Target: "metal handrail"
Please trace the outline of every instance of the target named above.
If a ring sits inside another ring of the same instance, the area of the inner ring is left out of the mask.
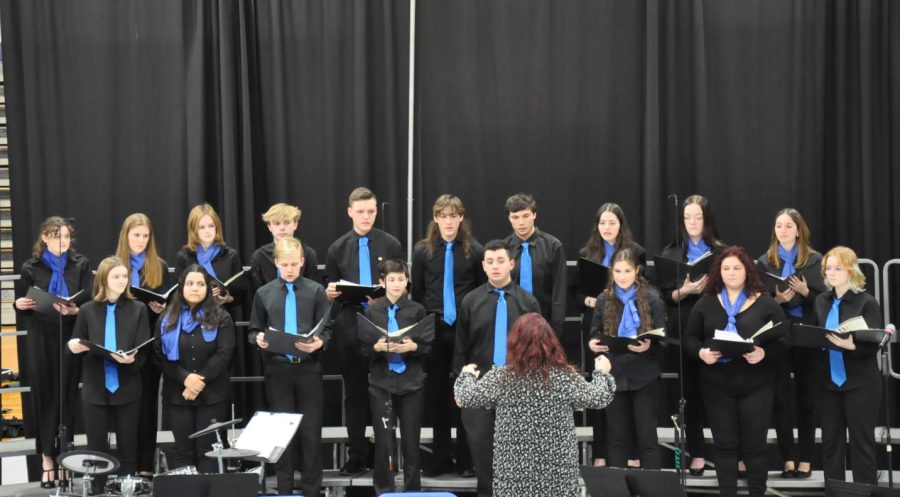
[[[874,261],[870,259],[863,258],[859,258],[857,262],[861,265],[870,265],[873,269],[873,274],[875,279],[874,286],[875,296],[876,300],[881,306],[881,275],[878,264]]]
[[[889,268],[894,265],[900,264],[900,258],[889,259],[882,268],[882,276],[884,296],[884,301],[882,305],[884,320],[886,324],[890,322],[891,314],[890,282],[889,273]]]

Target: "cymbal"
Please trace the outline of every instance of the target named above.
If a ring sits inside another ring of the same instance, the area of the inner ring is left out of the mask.
[[[213,433],[220,429],[234,425],[239,424],[242,420],[242,418],[238,418],[229,421],[219,422],[214,421],[207,427],[190,435],[189,434],[189,439],[197,438],[208,434]]]
[[[220,457],[225,458],[243,458],[255,456],[260,452],[252,450],[231,448],[225,448],[225,449],[209,451],[205,453],[205,457],[216,458]]]
[[[83,450],[64,452],[57,457],[57,463],[63,468],[80,474],[105,475],[115,472],[119,467],[119,461],[111,455],[99,451]]]

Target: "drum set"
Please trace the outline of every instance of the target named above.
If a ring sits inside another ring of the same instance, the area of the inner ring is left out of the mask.
[[[120,465],[116,458],[103,452],[87,450],[79,450],[63,453],[56,459],[60,469],[81,476],[81,493],[64,493],[59,487],[49,496],[88,497],[95,479],[115,473]],[[257,460],[258,451],[230,448],[225,448],[219,431],[239,424],[243,420],[239,418],[223,422],[212,421],[209,426],[190,435],[190,440],[215,433],[217,439],[212,445],[212,450],[205,453],[206,457],[217,459],[219,474],[225,474],[224,460]],[[152,479],[138,476],[129,475],[109,477],[106,481],[103,493],[99,496],[117,496],[130,497],[144,495],[152,495]],[[153,476],[168,475],[200,475],[195,466],[186,466],[167,471]],[[254,468],[243,472],[254,473],[258,472],[260,468]]]

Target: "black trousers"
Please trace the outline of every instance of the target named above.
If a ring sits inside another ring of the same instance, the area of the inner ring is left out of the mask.
[[[708,381],[703,384],[703,397],[716,451],[716,471],[721,496],[737,496],[737,476],[739,455],[745,463],[747,468],[749,495],[762,497],[765,493],[767,477],[767,447],[766,438],[773,401],[773,388],[770,384],[762,387],[746,388],[730,385],[727,389]]]
[[[212,450],[212,445],[216,440],[215,433],[194,439],[188,438],[191,434],[209,426],[213,420],[222,421],[230,419],[229,414],[229,401],[222,401],[215,404],[191,406],[166,403],[164,413],[172,430],[174,438],[173,457],[168,463],[169,469],[173,469],[188,466],[195,466],[200,473],[218,473],[218,464],[216,459],[205,457],[205,453]]]
[[[609,465],[615,467],[626,467],[629,453],[629,442],[633,435],[640,455],[641,467],[645,469],[660,469],[660,456],[656,428],[659,406],[659,379],[638,390],[616,392],[614,400],[607,408],[607,421],[609,441]]]
[[[373,417],[372,422],[375,439],[375,451],[373,483],[377,495],[395,490],[394,476],[388,464],[388,459],[392,452],[389,447],[391,434],[385,427],[384,419],[387,415],[386,402],[391,399],[395,419],[399,417],[399,424],[403,457],[404,492],[421,490],[420,461],[420,453],[419,446],[424,394],[421,389],[400,395],[391,395],[386,390],[370,385],[369,392]]]
[[[140,408],[140,399],[128,403],[114,406],[97,405],[82,401],[84,420],[84,426],[87,438],[87,449],[110,454],[109,435],[111,424],[115,420],[116,448],[116,456],[121,464],[115,474],[122,475],[130,475],[136,472],[138,428],[138,420]],[[103,489],[107,480],[107,476],[99,476],[94,479],[93,486],[95,491]]]
[[[815,443],[815,430],[817,423],[815,408],[815,395],[816,387],[812,375],[815,366],[814,361],[818,351],[808,348],[792,347],[787,354],[783,354],[776,364],[776,380],[774,393],[773,422],[776,432],[780,454],[784,461],[811,462]],[[794,413],[796,413],[796,424],[798,432],[797,443],[794,443],[793,430],[795,423]],[[790,376],[792,371],[794,375],[793,382]]]
[[[474,470],[477,478],[477,497],[490,497],[492,493],[493,471],[493,447],[495,416],[494,410],[463,408],[461,414],[462,422],[465,426],[472,457]]]
[[[882,395],[882,381],[879,376],[878,381],[857,389],[841,392],[830,390],[821,385],[818,389],[818,402],[822,432],[823,467],[826,479],[845,480],[845,471],[846,439],[848,430],[850,447],[849,453],[854,483],[877,484],[876,449],[874,431]]]
[[[28,381],[31,391],[25,399],[31,398],[33,409],[35,431],[34,435],[37,453],[55,458],[60,452],[57,442],[58,429],[60,422],[60,339],[58,323],[33,316],[26,339],[26,353]],[[81,360],[64,349],[62,358],[63,380],[63,421],[67,429],[68,441],[73,442],[75,429],[75,412],[80,408],[77,402]],[[64,319],[62,331],[64,344],[71,337],[75,319],[69,320]]]
[[[140,401],[140,408],[137,430],[137,471],[153,473],[155,469],[154,458],[156,445],[158,418],[158,411],[160,398],[159,393],[161,375],[153,361],[148,358],[142,366],[140,371],[142,387],[142,395]]]
[[[311,368],[314,364],[292,364],[271,362],[267,368],[265,386],[267,399],[271,410],[275,412],[302,413],[303,417],[297,432],[275,466],[278,495],[292,494],[294,483],[293,475],[294,467],[295,447],[299,443],[301,447],[301,472],[300,489],[303,496],[318,496],[321,488],[322,480],[322,458],[321,435],[323,412],[323,382],[321,370]]]
[[[699,372],[700,364],[697,359],[683,356],[682,360],[684,377],[683,384],[685,403],[685,411],[684,416],[686,449],[691,458],[697,458],[704,457],[705,441],[703,429],[708,421],[704,407],[704,389],[701,389]]]
[[[426,408],[430,414],[433,430],[433,460],[437,465],[449,464],[451,460],[451,431],[454,418],[459,419],[460,410],[454,401],[453,387],[454,379],[450,377],[455,339],[455,327],[449,326],[441,320],[437,320],[431,352],[424,358],[424,365],[426,374],[425,395]],[[471,456],[463,424],[457,422],[457,429],[455,449],[452,451],[458,465],[464,467],[471,465]]]
[[[369,445],[365,435],[365,429],[370,419],[368,395],[368,377],[369,359],[361,354],[356,328],[356,314],[358,309],[362,313],[362,308],[344,307],[336,317],[332,346],[337,356],[339,369],[342,376],[344,389],[344,408],[345,422],[348,434],[348,446],[349,458],[366,464],[369,454]]]

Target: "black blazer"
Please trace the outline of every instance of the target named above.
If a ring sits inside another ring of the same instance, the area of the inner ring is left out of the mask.
[[[819,294],[825,292],[824,279],[820,270],[813,272],[807,280],[807,285],[809,289],[809,294],[805,297],[798,294],[788,303],[781,304],[787,318],[791,319],[792,321],[807,324],[816,325],[817,319],[814,310],[814,303]],[[765,253],[759,257],[758,261],[762,270],[780,276],[784,262],[781,260],[781,267],[776,268],[769,262],[767,254]],[[818,252],[814,252],[809,255],[806,265],[795,268],[797,272],[807,268],[821,265],[822,257]],[[803,314],[802,318],[798,319],[788,314],[789,309],[796,306],[801,306]]]
[[[138,351],[132,364],[118,364],[119,389],[111,395],[105,385],[105,359],[99,356],[91,353],[82,353],[82,397],[85,402],[96,405],[122,405],[139,399],[142,394],[140,367],[152,350],[149,346]],[[146,307],[141,302],[123,297],[119,298],[115,304],[116,334],[116,350],[129,350],[149,339],[150,334]],[[78,314],[72,338],[85,340],[100,345],[104,345],[107,311],[107,302],[92,301],[83,305]]]
[[[230,364],[235,344],[235,327],[231,317],[225,310],[216,306],[213,321],[218,323],[216,336],[210,343],[205,340],[200,325],[191,333],[181,333],[179,341],[179,361],[171,361],[163,354],[161,336],[162,318],[155,332],[156,339],[153,343],[155,363],[163,374],[163,400],[169,404],[193,406],[214,404],[230,399]],[[190,401],[183,399],[184,381],[191,372],[204,376],[205,387],[195,400]],[[172,330],[165,330],[170,333],[176,331]]]
[[[835,391],[846,391],[859,388],[880,380],[881,376],[877,366],[876,357],[878,350],[877,344],[855,342],[855,351],[842,350],[845,369],[847,379],[843,386],[838,387],[831,381],[829,352],[825,350],[819,352],[816,372],[822,380],[825,388]],[[862,316],[865,320],[870,329],[882,329],[883,325],[881,309],[873,296],[866,292],[855,293],[851,290],[844,295],[843,300],[839,307],[839,322],[843,322],[853,317]],[[833,291],[827,291],[820,294],[815,301],[815,313],[818,325],[824,327],[833,301],[834,295]]]

